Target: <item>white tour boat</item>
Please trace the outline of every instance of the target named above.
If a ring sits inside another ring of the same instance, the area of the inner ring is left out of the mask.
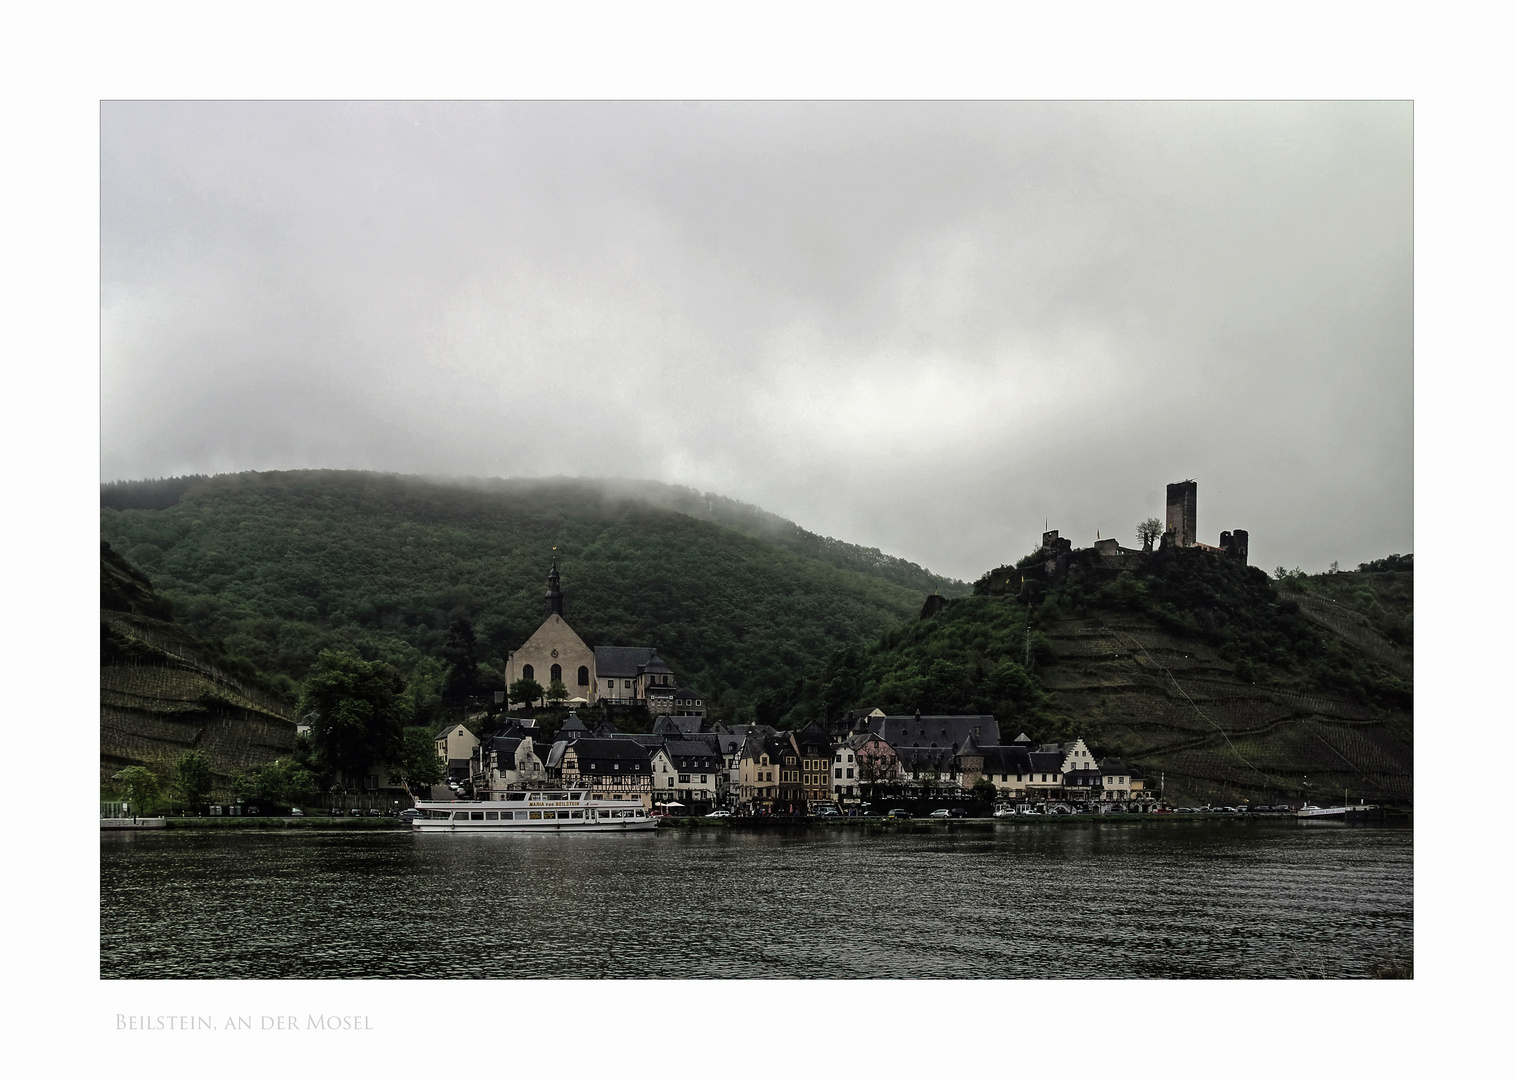
[[[500,799],[482,802],[450,802],[416,801],[418,815],[412,822],[412,830],[419,832],[637,831],[655,829],[659,821],[647,812],[639,800],[619,800],[596,798],[586,790],[558,790],[554,791],[505,791]]]

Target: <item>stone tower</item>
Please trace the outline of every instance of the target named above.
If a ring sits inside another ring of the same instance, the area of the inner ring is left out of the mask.
[[[1189,547],[1197,541],[1196,518],[1197,485],[1195,480],[1188,480],[1178,483],[1168,484],[1166,488],[1166,530],[1173,534],[1175,547]]]
[[[547,580],[548,587],[545,595],[548,605],[550,615],[563,616],[563,595],[560,588],[560,578],[556,558],[554,554]]]

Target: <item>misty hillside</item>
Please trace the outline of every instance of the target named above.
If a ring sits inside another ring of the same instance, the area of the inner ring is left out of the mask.
[[[684,681],[717,700],[728,715],[763,690],[789,683],[840,646],[865,643],[916,614],[925,594],[963,595],[969,587],[878,552],[818,536],[752,506],[686,489],[648,483],[553,480],[447,481],[362,472],[314,471],[238,474],[102,485],[102,536],[155,581],[185,624],[293,689],[323,647],[345,644],[411,674],[437,671],[447,657],[449,634],[463,620],[473,629],[483,673],[499,672],[504,652],[521,644],[544,618],[543,583],[555,545],[560,561],[567,619],[589,645],[654,645]]]
[[[1176,550],[1124,571],[1104,570],[1088,551],[1074,553],[1073,569],[1060,584],[1005,582],[1000,572],[984,576],[974,596],[950,601],[932,614],[889,632],[867,648],[841,650],[816,672],[760,703],[760,716],[782,724],[839,720],[847,709],[881,707],[887,712],[991,712],[1009,737],[1021,731],[1045,742],[1084,736],[1098,756],[1114,756],[1143,769],[1153,784],[1165,776],[1169,795],[1193,801],[1300,797],[1306,777],[1311,796],[1407,801],[1413,796],[1412,557],[1391,557],[1354,572],[1269,578],[1264,572],[1194,550]]]
[[[123,767],[147,764],[166,776],[166,768],[182,753],[191,749],[203,752],[221,783],[242,770],[269,762],[292,747],[296,731],[289,711],[246,664],[237,665],[175,621],[172,604],[156,592],[151,582],[116,553],[107,542],[101,545],[101,784]]]

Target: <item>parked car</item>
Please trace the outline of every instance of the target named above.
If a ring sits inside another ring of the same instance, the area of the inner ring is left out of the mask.
[[[888,812],[887,817],[891,819],[909,819],[913,816],[909,811],[901,808],[895,808]]]
[[[728,818],[732,816],[730,811],[726,810],[715,810],[703,816],[707,818]]]
[[[932,818],[946,818],[952,815],[948,809],[943,808],[932,811],[928,816]]]
[[[863,818],[880,818],[883,816],[880,812],[873,810],[864,810],[861,815]]]
[[[362,816],[362,810],[358,808],[352,808],[349,812],[349,816],[357,817]]]
[[[301,817],[305,816],[303,810],[297,806],[290,809],[290,816],[295,817]]]
[[[815,816],[820,817],[841,817],[840,811],[833,807],[822,807],[815,811]]]
[[[408,808],[400,811],[398,816],[402,821],[411,822],[420,816],[420,812],[413,808]]]
[[[993,811],[993,817],[997,818],[1004,817],[1013,817],[1017,812],[1012,808],[1000,808]]]
[[[1182,814],[1191,814],[1197,812],[1194,808],[1188,807],[1178,807],[1172,812]]]

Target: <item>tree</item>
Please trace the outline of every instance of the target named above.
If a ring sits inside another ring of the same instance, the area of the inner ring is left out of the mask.
[[[991,804],[998,798],[998,790],[995,784],[985,775],[980,775],[971,788],[971,795],[977,801]]]
[[[544,698],[545,692],[540,683],[533,679],[520,678],[510,685],[508,692],[508,696],[511,703],[529,706]]]
[[[446,679],[446,697],[455,704],[465,703],[468,697],[476,693],[478,681],[477,646],[476,635],[470,619],[460,616],[449,623],[446,642],[442,650],[442,657],[449,664]]]
[[[297,710],[302,714],[316,712],[310,727],[314,762],[324,770],[337,770],[352,776],[366,773],[373,764],[395,760],[400,752],[405,714],[410,703],[404,698],[405,684],[399,674],[383,662],[367,662],[352,654],[335,650],[324,650],[305,682]]]
[[[546,698],[549,703],[554,704],[559,704],[567,699],[568,695],[568,691],[560,679],[554,679],[546,692]]]
[[[201,811],[207,806],[213,783],[213,777],[209,762],[201,752],[191,749],[180,755],[174,763],[174,773],[177,788],[192,810]]]
[[[402,750],[389,782],[402,784],[413,797],[415,789],[428,788],[442,781],[444,774],[443,764],[436,751],[436,740],[428,727],[409,727],[404,730]]]
[[[274,805],[291,805],[312,801],[317,793],[316,779],[312,773],[293,760],[283,758],[246,772],[234,779],[232,789],[236,796]]]
[[[150,769],[143,766],[131,766],[115,774],[112,778],[123,790],[131,807],[136,813],[145,814],[149,812],[161,794],[161,784],[158,777]]]
[[[1143,543],[1143,550],[1150,551],[1155,541],[1159,540],[1165,530],[1162,521],[1154,516],[1138,523],[1136,530],[1137,538]]]

